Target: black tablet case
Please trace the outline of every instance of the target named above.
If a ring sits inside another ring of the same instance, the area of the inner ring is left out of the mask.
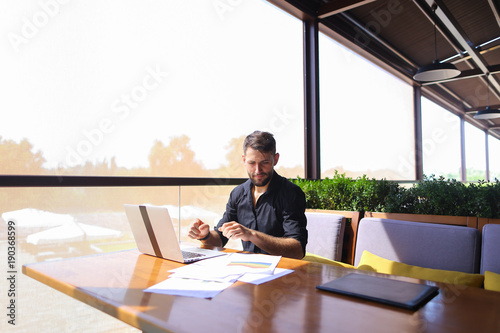
[[[318,289],[356,297],[392,305],[408,309],[414,310],[422,306],[438,294],[439,288],[435,286],[426,285],[370,275],[352,273],[317,286]]]

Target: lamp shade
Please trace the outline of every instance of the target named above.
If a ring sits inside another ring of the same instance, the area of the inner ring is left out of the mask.
[[[486,109],[481,110],[477,112],[474,116],[475,119],[490,119],[499,118],[500,116],[500,110],[496,109],[493,109],[489,106],[487,106]]]
[[[458,76],[461,72],[453,64],[447,63],[441,63],[435,60],[432,64],[426,65],[420,68],[417,72],[413,77],[416,81],[437,81],[449,79]]]

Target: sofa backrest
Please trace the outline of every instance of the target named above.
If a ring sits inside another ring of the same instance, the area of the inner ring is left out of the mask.
[[[306,248],[306,252],[322,256],[332,260],[340,261],[342,256],[343,240],[346,220],[343,215],[315,212],[306,212],[308,235],[308,242]]]
[[[363,218],[359,223],[357,234],[354,265],[357,266],[364,250],[387,259],[411,265],[437,269],[459,271],[467,273],[479,273],[480,263],[481,237],[479,230],[468,227],[396,220],[376,218]]]
[[[489,271],[500,274],[500,224],[486,224],[482,230],[482,246],[481,267],[480,271],[483,275],[485,271]]]

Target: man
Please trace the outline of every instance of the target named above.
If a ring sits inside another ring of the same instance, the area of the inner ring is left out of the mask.
[[[271,133],[256,131],[246,137],[244,142],[242,158],[248,174],[249,180],[233,189],[229,198],[224,215],[214,230],[210,230],[209,225],[197,219],[190,226],[188,234],[190,238],[200,240],[205,244],[220,247],[225,245],[229,239],[242,239],[243,250],[258,253],[264,253],[300,259],[304,257],[307,237],[305,210],[305,195],[299,187],[275,172],[274,167],[279,159],[279,155],[276,151],[276,141]]]

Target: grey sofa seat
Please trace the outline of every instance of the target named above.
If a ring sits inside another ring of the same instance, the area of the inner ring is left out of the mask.
[[[343,240],[346,220],[343,215],[317,212],[306,212],[308,235],[308,242],[306,248],[306,252],[322,256],[332,260],[340,261],[342,256]]]
[[[458,271],[468,273],[479,273],[480,265],[481,235],[479,230],[473,228],[458,226],[374,218],[364,218],[360,221],[358,229],[354,265],[358,265],[363,251],[366,250],[374,254],[387,259],[411,265],[437,269]]]
[[[481,274],[484,274],[485,271],[490,271],[495,273],[500,274],[500,224],[487,224],[483,227],[482,236],[483,234],[482,249],[481,270]]]

